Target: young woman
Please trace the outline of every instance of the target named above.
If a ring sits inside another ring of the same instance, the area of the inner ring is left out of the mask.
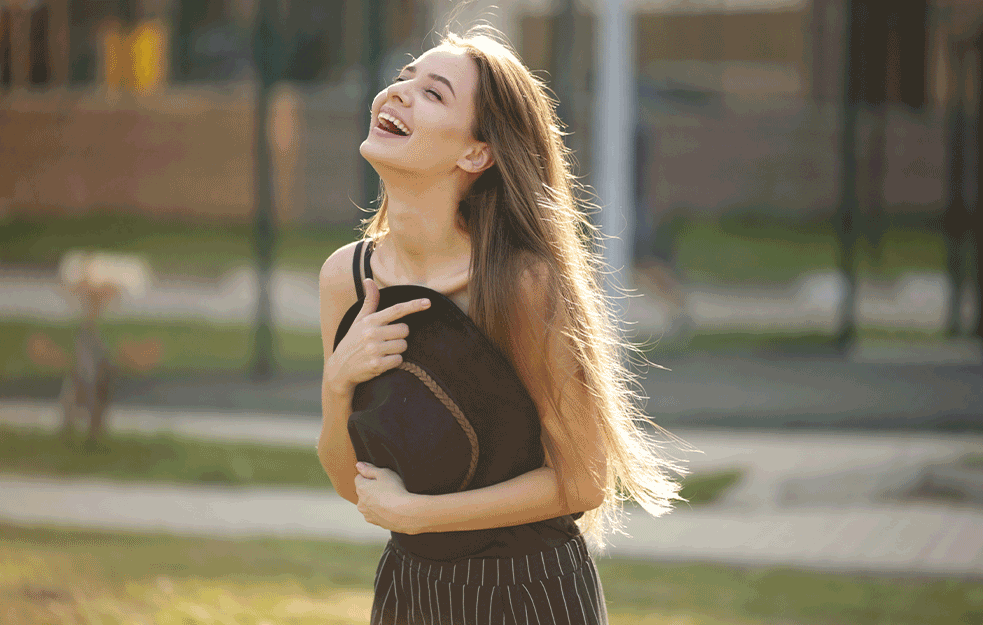
[[[403,535],[433,533],[452,542],[459,531],[503,531],[497,547],[443,561],[408,551],[391,539],[378,568],[372,623],[607,623],[604,594],[583,537],[601,548],[603,532],[617,525],[619,504],[629,496],[655,516],[668,510],[679,489],[666,470],[682,471],[659,456],[657,444],[646,435],[610,307],[599,284],[600,260],[589,240],[595,234],[574,195],[578,188],[552,102],[544,85],[523,64],[493,28],[474,27],[463,36],[445,34],[440,44],[413,61],[373,100],[372,125],[360,151],[381,176],[380,208],[364,229],[368,245],[352,243],[333,253],[320,270],[321,318],[325,357],[322,391],[323,427],[317,448],[321,461],[339,495],[354,503],[367,521]],[[427,308],[427,301],[411,301],[376,311],[380,287],[419,284],[449,297],[509,359],[535,403],[541,423],[544,466],[498,484],[450,494],[409,494],[395,471],[357,462],[347,428],[355,386],[400,365],[409,329],[399,318]],[[360,285],[365,291],[359,314],[335,349],[335,332],[347,310],[361,298]],[[371,251],[364,276],[354,271]]]

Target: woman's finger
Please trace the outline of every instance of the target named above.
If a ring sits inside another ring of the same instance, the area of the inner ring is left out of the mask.
[[[404,339],[408,337],[409,333],[409,328],[407,324],[402,323],[381,326],[378,330],[378,336],[383,339],[387,340],[400,339]]]
[[[429,299],[418,299],[408,302],[403,302],[377,312],[373,313],[372,317],[381,325],[388,324],[404,316],[427,309],[430,305]]]
[[[375,312],[377,308],[379,300],[379,290],[377,286],[371,278],[366,278],[363,282],[365,294],[362,307],[356,317],[355,322]]]
[[[383,342],[381,348],[381,353],[389,355],[392,354],[400,354],[406,350],[408,346],[407,341],[403,339],[396,339]]]
[[[375,374],[378,375],[384,372],[399,366],[403,361],[401,354],[392,354],[374,358],[369,367],[374,370]]]

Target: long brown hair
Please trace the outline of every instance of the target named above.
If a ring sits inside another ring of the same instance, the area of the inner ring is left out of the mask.
[[[474,182],[459,204],[459,217],[471,240],[471,280],[469,286],[469,315],[517,367],[529,367],[528,361],[548,352],[544,349],[513,349],[517,310],[522,308],[517,287],[521,274],[533,264],[546,270],[539,273],[550,335],[566,337],[565,345],[577,364],[577,379],[591,400],[574,406],[586,413],[560,420],[569,441],[577,440],[569,426],[580,418],[595,419],[603,441],[607,467],[589,467],[605,488],[604,504],[584,515],[580,523],[594,547],[603,548],[605,531],[621,528],[620,503],[631,497],[656,517],[667,511],[680,490],[668,471],[686,472],[661,456],[659,443],[644,430],[648,420],[641,409],[636,377],[626,366],[628,352],[637,350],[620,337],[612,303],[605,296],[600,283],[602,263],[598,233],[585,210],[596,207],[574,195],[585,188],[572,173],[572,154],[563,141],[564,134],[546,85],[526,67],[496,29],[481,23],[460,36],[447,29],[439,45],[465,50],[478,67],[473,137],[490,145],[495,163]],[[388,232],[386,192],[380,185],[379,210],[364,223],[364,236],[379,240]],[[548,397],[555,409],[563,403],[568,414],[572,403],[561,401],[565,380],[547,379]],[[544,432],[543,443],[551,458],[559,458],[556,442]],[[577,445],[569,445],[570,450],[583,462]],[[557,466],[561,481],[565,467]]]

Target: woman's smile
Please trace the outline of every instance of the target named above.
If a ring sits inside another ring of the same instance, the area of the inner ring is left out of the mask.
[[[409,128],[399,115],[390,107],[384,106],[375,116],[375,122],[370,130],[379,130],[387,136],[400,137],[406,138],[412,134]]]
[[[396,134],[382,129],[378,124],[371,126],[370,134],[381,136],[386,138],[401,139],[408,139],[410,136]]]

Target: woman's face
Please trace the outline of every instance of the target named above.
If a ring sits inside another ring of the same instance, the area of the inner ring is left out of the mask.
[[[374,98],[372,109],[372,121],[368,136],[360,147],[360,152],[384,178],[387,171],[410,172],[428,177],[454,174],[458,168],[470,173],[478,173],[492,164],[490,146],[474,139],[471,132],[474,115],[474,94],[477,83],[477,66],[465,51],[446,47],[438,47],[430,50],[402,69],[396,80]],[[408,135],[391,133],[393,126],[386,120],[387,114],[397,118]]]

